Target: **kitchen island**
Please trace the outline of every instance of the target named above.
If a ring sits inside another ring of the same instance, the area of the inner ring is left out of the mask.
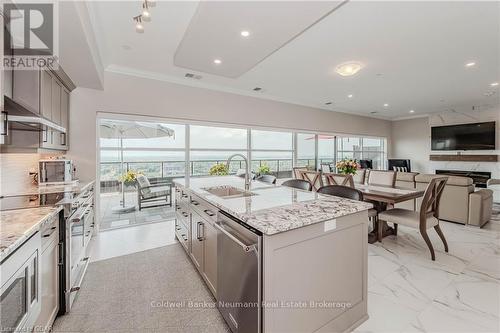
[[[216,299],[220,311],[233,332],[338,332],[352,330],[367,319],[367,257],[368,211],[373,205],[362,202],[253,181],[249,191],[244,191],[244,179],[234,176],[174,179],[176,195],[176,235]],[[258,306],[251,307],[248,303],[254,303]]]

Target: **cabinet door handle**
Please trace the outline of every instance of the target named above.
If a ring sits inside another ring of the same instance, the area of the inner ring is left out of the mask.
[[[8,134],[8,113],[6,111],[2,111],[1,113],[3,116],[3,129],[0,135],[5,136],[9,135]]]
[[[185,217],[188,217],[190,215],[188,213],[184,212],[180,213]]]
[[[196,206],[199,205],[199,204],[200,203],[195,200],[191,200],[191,203]]]
[[[204,212],[211,217],[212,217],[216,214],[214,213],[210,210],[209,209],[205,209]]]
[[[203,230],[203,226],[204,226],[203,222],[197,222],[197,237],[198,241],[203,241],[204,238],[202,234],[201,236],[200,229]]]

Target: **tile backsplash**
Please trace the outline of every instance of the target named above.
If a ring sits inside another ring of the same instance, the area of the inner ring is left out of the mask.
[[[0,154],[0,194],[10,194],[22,191],[32,186],[33,186],[32,179],[29,174],[30,171],[38,172],[38,161],[43,158],[47,158],[53,155],[33,153],[21,153],[17,154],[13,153]]]

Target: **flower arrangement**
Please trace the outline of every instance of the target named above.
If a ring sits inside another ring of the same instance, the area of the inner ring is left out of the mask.
[[[128,171],[121,176],[120,176],[119,180],[125,184],[127,186],[135,185],[136,180],[138,175],[142,175],[143,173],[138,171],[130,170],[128,170]]]
[[[345,159],[336,163],[336,167],[338,172],[344,174],[352,174],[352,175],[356,174],[357,170],[358,169],[362,167],[359,164],[356,160],[349,159]]]
[[[267,163],[263,163],[262,166],[261,164],[257,170],[257,172],[260,176],[261,175],[271,174],[271,170],[268,164]]]
[[[214,164],[209,170],[209,175],[214,176],[224,176],[229,174],[229,171],[225,164]]]

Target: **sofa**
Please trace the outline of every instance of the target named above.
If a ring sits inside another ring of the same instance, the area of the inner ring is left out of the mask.
[[[492,212],[493,196],[493,191],[487,189],[483,189],[476,191],[471,178],[466,177],[448,176],[448,180],[441,196],[439,211],[439,219],[463,224],[472,226],[481,227],[490,220]],[[427,174],[419,174],[415,176],[415,188],[425,190],[432,178],[441,177],[443,175]],[[421,197],[416,201],[416,210],[420,209]]]

